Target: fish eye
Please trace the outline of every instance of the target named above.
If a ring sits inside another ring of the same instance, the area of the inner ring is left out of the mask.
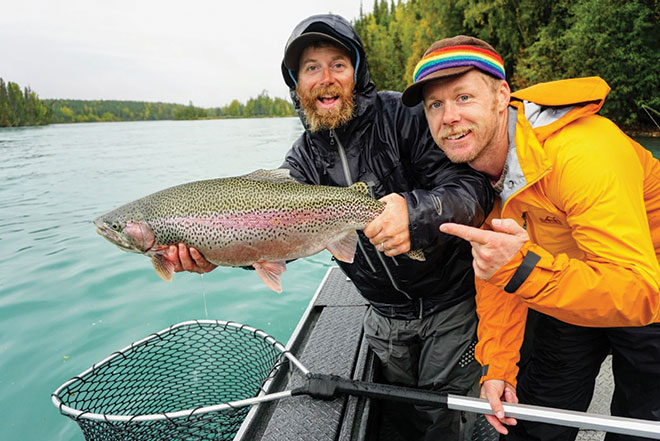
[[[114,221],[110,224],[110,228],[114,230],[119,232],[121,230],[121,226],[118,221]]]

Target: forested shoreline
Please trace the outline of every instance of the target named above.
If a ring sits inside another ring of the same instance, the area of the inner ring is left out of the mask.
[[[365,45],[372,78],[379,89],[402,90],[411,83],[414,67],[428,47],[436,40],[460,34],[471,35],[487,41],[497,49],[504,59],[509,85],[516,90],[542,82],[578,77],[599,76],[606,80],[612,89],[600,114],[609,117],[628,131],[656,132],[660,130],[655,121],[660,120],[660,83],[660,0],[417,0],[399,1],[375,0],[372,13],[361,16],[354,24]]]
[[[199,108],[190,103],[186,105],[170,103],[133,101],[103,100],[40,99],[28,86],[22,91],[17,83],[9,82],[5,85],[4,80],[0,77],[0,127],[8,127],[62,123],[165,120],[177,120],[266,117],[283,117],[296,115],[293,105],[282,98],[270,98],[265,90],[255,98],[251,98],[244,104],[236,100],[223,107],[211,108]]]
[[[363,40],[372,78],[379,90],[403,90],[412,80],[412,72],[419,58],[433,41],[458,34],[472,35],[490,42],[503,57],[512,91],[541,82],[578,77],[599,76],[606,80],[612,89],[600,113],[610,118],[630,132],[658,134],[660,115],[660,0],[396,0],[375,0],[372,12],[353,21]],[[70,122],[115,121],[290,116],[295,115],[294,106],[286,99],[269,97],[266,91],[242,104],[236,100],[223,107],[206,109],[190,105],[129,101],[40,99],[28,86],[23,90],[15,83],[3,81],[0,77],[0,127]]]

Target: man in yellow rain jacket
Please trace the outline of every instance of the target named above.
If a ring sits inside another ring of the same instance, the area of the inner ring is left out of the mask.
[[[432,136],[451,161],[464,162],[489,176],[500,198],[483,230],[455,224],[442,224],[441,231],[467,239],[472,244],[480,314],[501,315],[501,327],[480,327],[477,359],[493,361],[493,354],[488,353],[491,341],[507,341],[506,335],[518,336],[525,319],[524,304],[536,318],[530,360],[521,366],[517,388],[511,376],[518,342],[509,337],[512,352],[502,353],[496,369],[485,365],[481,395],[488,398],[499,419],[488,418],[502,434],[508,431],[501,423],[512,424],[516,421],[502,416],[500,399],[582,411],[588,407],[600,365],[608,353],[612,352],[615,387],[611,414],[660,421],[660,265],[660,162],[608,119],[597,116],[610,87],[598,76],[539,84],[512,94],[506,81],[502,59],[490,45],[475,38],[460,36],[434,42],[416,67],[413,85],[401,97],[409,107],[423,101]],[[573,440],[578,430],[520,421],[506,439],[525,440]],[[635,437],[609,435],[606,440],[631,440]]]

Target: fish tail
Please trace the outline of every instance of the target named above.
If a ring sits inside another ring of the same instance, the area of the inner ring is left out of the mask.
[[[426,261],[423,251],[420,249],[417,250],[412,250],[405,254],[409,257],[409,258],[414,260],[421,261]]]

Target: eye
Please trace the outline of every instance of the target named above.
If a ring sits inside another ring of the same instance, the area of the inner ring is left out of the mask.
[[[436,110],[440,108],[441,108],[442,105],[441,102],[437,101],[433,101],[435,102],[431,102],[428,107],[432,110]]]
[[[110,224],[110,228],[116,231],[121,231],[121,226],[119,222],[115,221],[114,221]]]
[[[469,96],[467,95],[461,95],[458,97],[458,101],[461,102],[465,102],[469,100]]]

